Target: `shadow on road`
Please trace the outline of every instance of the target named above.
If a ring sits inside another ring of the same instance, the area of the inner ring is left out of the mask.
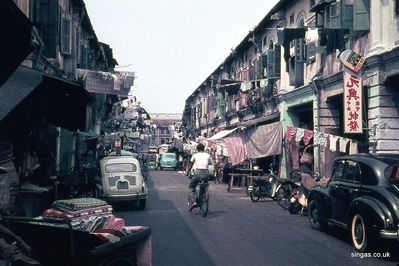
[[[150,226],[152,231],[152,258],[154,266],[161,265],[214,265],[209,256],[205,251],[189,225],[178,210],[186,206],[175,206],[172,200],[166,198],[181,198],[186,192],[186,186],[172,187],[168,180],[169,176],[167,176],[169,171],[158,171],[154,172],[150,171],[148,179],[146,183],[149,190],[149,196],[147,202],[147,206],[145,210],[139,210],[127,211],[118,207],[118,217],[124,218],[127,225],[139,225]],[[156,186],[153,179],[156,179]],[[209,215],[214,215],[210,212]]]

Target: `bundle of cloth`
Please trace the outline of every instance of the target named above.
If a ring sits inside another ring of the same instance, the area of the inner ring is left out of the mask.
[[[78,230],[93,232],[97,229],[102,228],[106,228],[113,229],[125,226],[125,221],[120,218],[116,218],[112,213],[113,210],[111,205],[102,200],[94,198],[76,198],[78,199],[58,200],[53,203],[50,209],[45,210],[42,215],[43,218],[52,219],[66,219],[70,221],[73,229]]]

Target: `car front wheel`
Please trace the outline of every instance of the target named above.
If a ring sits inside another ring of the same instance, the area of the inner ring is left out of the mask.
[[[355,214],[352,219],[351,229],[351,233],[352,241],[355,247],[358,251],[362,252],[366,251],[370,249],[370,244],[373,240],[372,239],[370,227],[368,225],[361,214]]]

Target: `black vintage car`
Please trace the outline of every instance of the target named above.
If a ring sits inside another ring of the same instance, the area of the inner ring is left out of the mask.
[[[350,231],[353,244],[358,251],[363,252],[372,249],[379,238],[386,239],[394,239],[399,240],[399,211],[398,207],[399,199],[399,154],[358,154],[340,157],[335,160],[333,174],[327,186],[323,188],[319,187],[312,189],[309,195],[309,207],[308,211],[310,223],[313,228],[323,230],[331,223]]]

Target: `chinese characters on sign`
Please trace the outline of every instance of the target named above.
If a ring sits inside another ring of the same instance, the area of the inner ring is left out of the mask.
[[[361,73],[355,73],[351,71],[344,71],[344,133],[362,133],[363,130],[362,125],[362,88]]]

